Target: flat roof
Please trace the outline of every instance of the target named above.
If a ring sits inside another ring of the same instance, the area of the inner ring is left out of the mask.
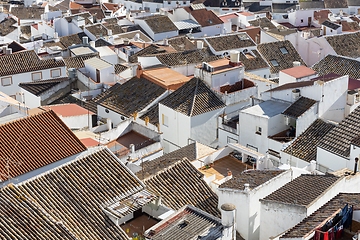
[[[223,59],[221,59],[209,62],[207,64],[213,67],[214,67],[214,71],[210,73],[213,74],[217,74],[221,72],[230,71],[228,70],[233,70],[242,66],[243,66],[242,62],[241,65],[237,66],[232,66],[228,64],[230,63],[229,59],[225,58]],[[202,65],[198,65],[197,68],[202,68]]]
[[[191,79],[191,77],[188,77],[169,68],[165,67],[159,67],[161,68],[150,69],[146,70],[143,72],[144,78],[148,79],[151,81],[155,82],[155,83],[168,89],[175,90]]]
[[[93,58],[91,58],[84,61],[84,63],[86,63],[97,69],[99,69],[99,70],[107,68],[112,66],[111,64],[99,58],[95,57]]]
[[[313,75],[317,73],[317,72],[303,65],[301,65],[299,66],[287,69],[286,69],[279,71],[282,72],[286,74],[296,78],[300,78]]]
[[[97,51],[95,51],[88,47],[81,46],[81,47],[70,48],[70,51],[74,53],[74,54],[78,56],[79,55],[83,55],[95,53]]]
[[[290,103],[286,103],[278,101],[268,100],[270,101],[266,101],[259,104],[243,110],[240,112],[266,118],[270,118],[279,114],[280,114],[287,108],[291,105]]]
[[[117,55],[112,49],[107,46],[103,46],[101,47],[96,47],[96,49],[100,54],[100,56]]]
[[[41,107],[47,110],[52,110],[58,115],[65,117],[77,116],[91,114],[89,115],[94,115],[96,114],[83,108],[76,104],[63,104],[59,105],[53,105]]]

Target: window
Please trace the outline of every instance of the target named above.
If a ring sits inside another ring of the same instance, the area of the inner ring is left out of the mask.
[[[16,95],[10,95],[8,96],[16,100]]]
[[[279,66],[278,62],[275,60],[270,60],[270,63],[274,66],[272,67],[276,67]]]
[[[162,125],[167,126],[168,126],[168,117],[166,115],[162,114]]]
[[[230,137],[228,135],[227,139],[227,143],[238,143],[238,140]]]
[[[43,79],[42,78],[42,72],[34,72],[36,73],[32,73],[32,81],[35,81]]]
[[[186,1],[183,1],[183,4],[186,5]]]
[[[51,77],[54,78],[62,76],[61,75],[61,69],[53,69],[55,70],[51,70]]]
[[[266,78],[266,76],[268,75],[264,75],[265,80]]]
[[[156,12],[159,12],[159,8],[156,8]]]
[[[262,128],[257,126],[256,129],[256,134],[261,135],[262,131]]]
[[[169,6],[171,3],[169,0],[168,2]]]
[[[7,86],[12,85],[12,77],[5,77],[7,78],[2,78],[1,81],[1,85],[3,86]]]
[[[283,48],[280,48],[280,51],[284,54],[288,54],[288,52],[286,48],[285,47],[281,47]]]
[[[302,24],[304,22],[302,18],[301,21]]]

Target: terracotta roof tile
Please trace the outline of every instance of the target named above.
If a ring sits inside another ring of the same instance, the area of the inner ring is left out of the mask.
[[[249,21],[248,21],[250,25],[255,27],[260,26],[263,30],[266,26],[269,29],[273,29],[277,27],[266,17],[262,17],[262,18],[257,19]]]
[[[324,0],[325,7],[326,9],[333,8],[337,9],[340,8],[348,8],[348,5],[347,0]]]
[[[64,58],[64,61],[66,65],[67,69],[72,68],[78,69],[80,68],[84,68],[85,66],[84,61],[94,57],[98,57],[99,54],[98,53],[94,53],[92,54],[83,55],[77,56]]]
[[[47,110],[52,110],[58,115],[64,117],[77,116],[91,114],[89,115],[94,115],[94,113],[90,111],[89,111],[82,107],[76,104],[72,103],[73,104],[64,104],[45,106],[41,108],[43,108]]]
[[[30,7],[18,6],[20,7],[12,7],[11,10],[11,14],[15,15],[17,18],[22,19],[36,19],[40,20],[41,18],[41,14],[44,14],[45,8],[35,7],[34,6]]]
[[[59,38],[61,43],[67,48],[72,45],[75,44],[75,45],[82,44],[82,39],[84,36],[88,36],[83,32],[80,32],[80,33],[64,36]]]
[[[62,159],[86,150],[86,148],[81,142],[61,120],[53,111],[49,111],[17,120],[0,126],[0,159],[6,159],[10,158],[11,161],[9,171],[11,177],[15,177],[22,174]],[[3,180],[7,179],[5,167],[7,161],[3,160],[0,163],[0,168],[1,172],[0,179]]]
[[[223,22],[213,11],[205,9],[205,8],[197,10],[193,10],[189,7],[184,7],[185,10],[190,13],[201,26],[204,27],[215,25],[222,24]]]

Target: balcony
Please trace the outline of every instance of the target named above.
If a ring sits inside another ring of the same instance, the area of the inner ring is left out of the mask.
[[[281,143],[285,143],[289,142],[295,138],[296,137],[288,137],[287,134],[288,130],[289,129],[285,130],[274,135],[267,137],[269,138],[276,141]]]

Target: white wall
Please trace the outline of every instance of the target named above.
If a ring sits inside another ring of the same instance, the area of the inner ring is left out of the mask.
[[[85,127],[89,127],[90,130],[92,127],[92,116],[91,114],[87,115],[87,114],[85,115],[71,116],[67,117],[59,116],[70,129],[81,129]]]
[[[120,123],[126,120],[129,117],[127,117],[109,109],[103,106],[99,105],[97,105],[97,111],[98,111],[97,115],[102,118],[107,118],[111,119],[112,122],[114,127],[118,125]],[[108,113],[104,110],[108,110],[109,111]],[[124,120],[121,119],[123,116]]]
[[[297,27],[304,26],[309,26],[307,25],[312,23],[314,12],[313,10],[298,10],[288,14],[289,20],[289,22],[293,25]],[[309,23],[308,19],[310,16],[311,20],[310,23]]]

